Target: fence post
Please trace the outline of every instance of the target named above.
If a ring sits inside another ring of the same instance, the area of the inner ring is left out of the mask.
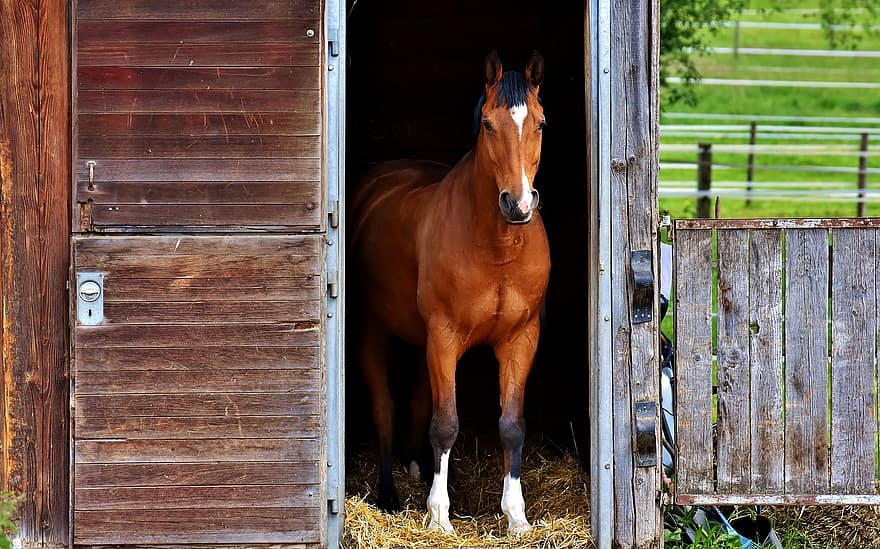
[[[750,128],[749,151],[747,161],[747,193],[746,206],[751,206],[751,195],[754,170],[754,149],[756,142],[756,130],[757,124],[755,120],[750,123]]]
[[[865,193],[866,183],[867,161],[868,139],[869,134],[866,132],[861,133],[859,164],[858,173],[858,187],[859,191],[858,196],[857,217],[865,217]]]
[[[711,143],[700,143],[698,155],[697,188],[698,192],[701,192],[696,199],[696,217],[701,218],[710,218],[710,213],[711,201],[708,192],[711,188],[711,176],[712,160]]]

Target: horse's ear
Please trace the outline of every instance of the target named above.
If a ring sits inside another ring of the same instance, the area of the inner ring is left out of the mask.
[[[503,70],[501,61],[496,50],[494,50],[486,57],[484,69],[484,74],[485,84],[487,89],[493,86],[501,79]]]
[[[544,59],[542,55],[536,51],[531,56],[527,62],[524,73],[526,79],[536,90],[541,84],[544,77]]]

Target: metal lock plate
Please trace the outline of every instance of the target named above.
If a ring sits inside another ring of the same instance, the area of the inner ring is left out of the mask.
[[[103,306],[104,300],[104,273],[90,272],[77,273],[76,287],[77,317],[77,324],[87,326],[100,324],[104,318]]]

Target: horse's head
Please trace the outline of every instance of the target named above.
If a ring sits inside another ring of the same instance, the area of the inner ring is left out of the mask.
[[[539,195],[532,185],[540,159],[542,135],[545,124],[543,110],[538,97],[538,90],[543,78],[544,62],[540,54],[534,53],[528,61],[523,73],[510,71],[505,73],[497,53],[493,51],[487,58],[485,64],[485,93],[478,108],[478,137],[475,151],[482,164],[492,170],[499,194],[498,205],[505,220],[512,224],[528,223],[539,203]]]

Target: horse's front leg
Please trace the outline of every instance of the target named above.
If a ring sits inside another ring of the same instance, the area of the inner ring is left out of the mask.
[[[449,519],[449,510],[450,504],[447,486],[450,453],[458,434],[458,421],[455,388],[455,373],[457,361],[461,354],[459,339],[447,326],[439,326],[434,330],[429,323],[427,351],[427,357],[433,406],[433,413],[430,424],[429,435],[434,455],[434,474],[431,488],[427,503],[430,516],[429,528],[438,529],[452,533],[453,529]]]
[[[502,412],[499,422],[499,431],[505,454],[505,472],[501,508],[508,520],[508,531],[512,534],[521,534],[528,531],[531,527],[525,515],[525,505],[521,484],[521,468],[522,450],[525,434],[525,424],[523,409],[525,384],[536,352],[539,330],[539,322],[536,318],[527,324],[525,328],[512,338],[495,346],[494,350],[499,363],[499,370]]]

